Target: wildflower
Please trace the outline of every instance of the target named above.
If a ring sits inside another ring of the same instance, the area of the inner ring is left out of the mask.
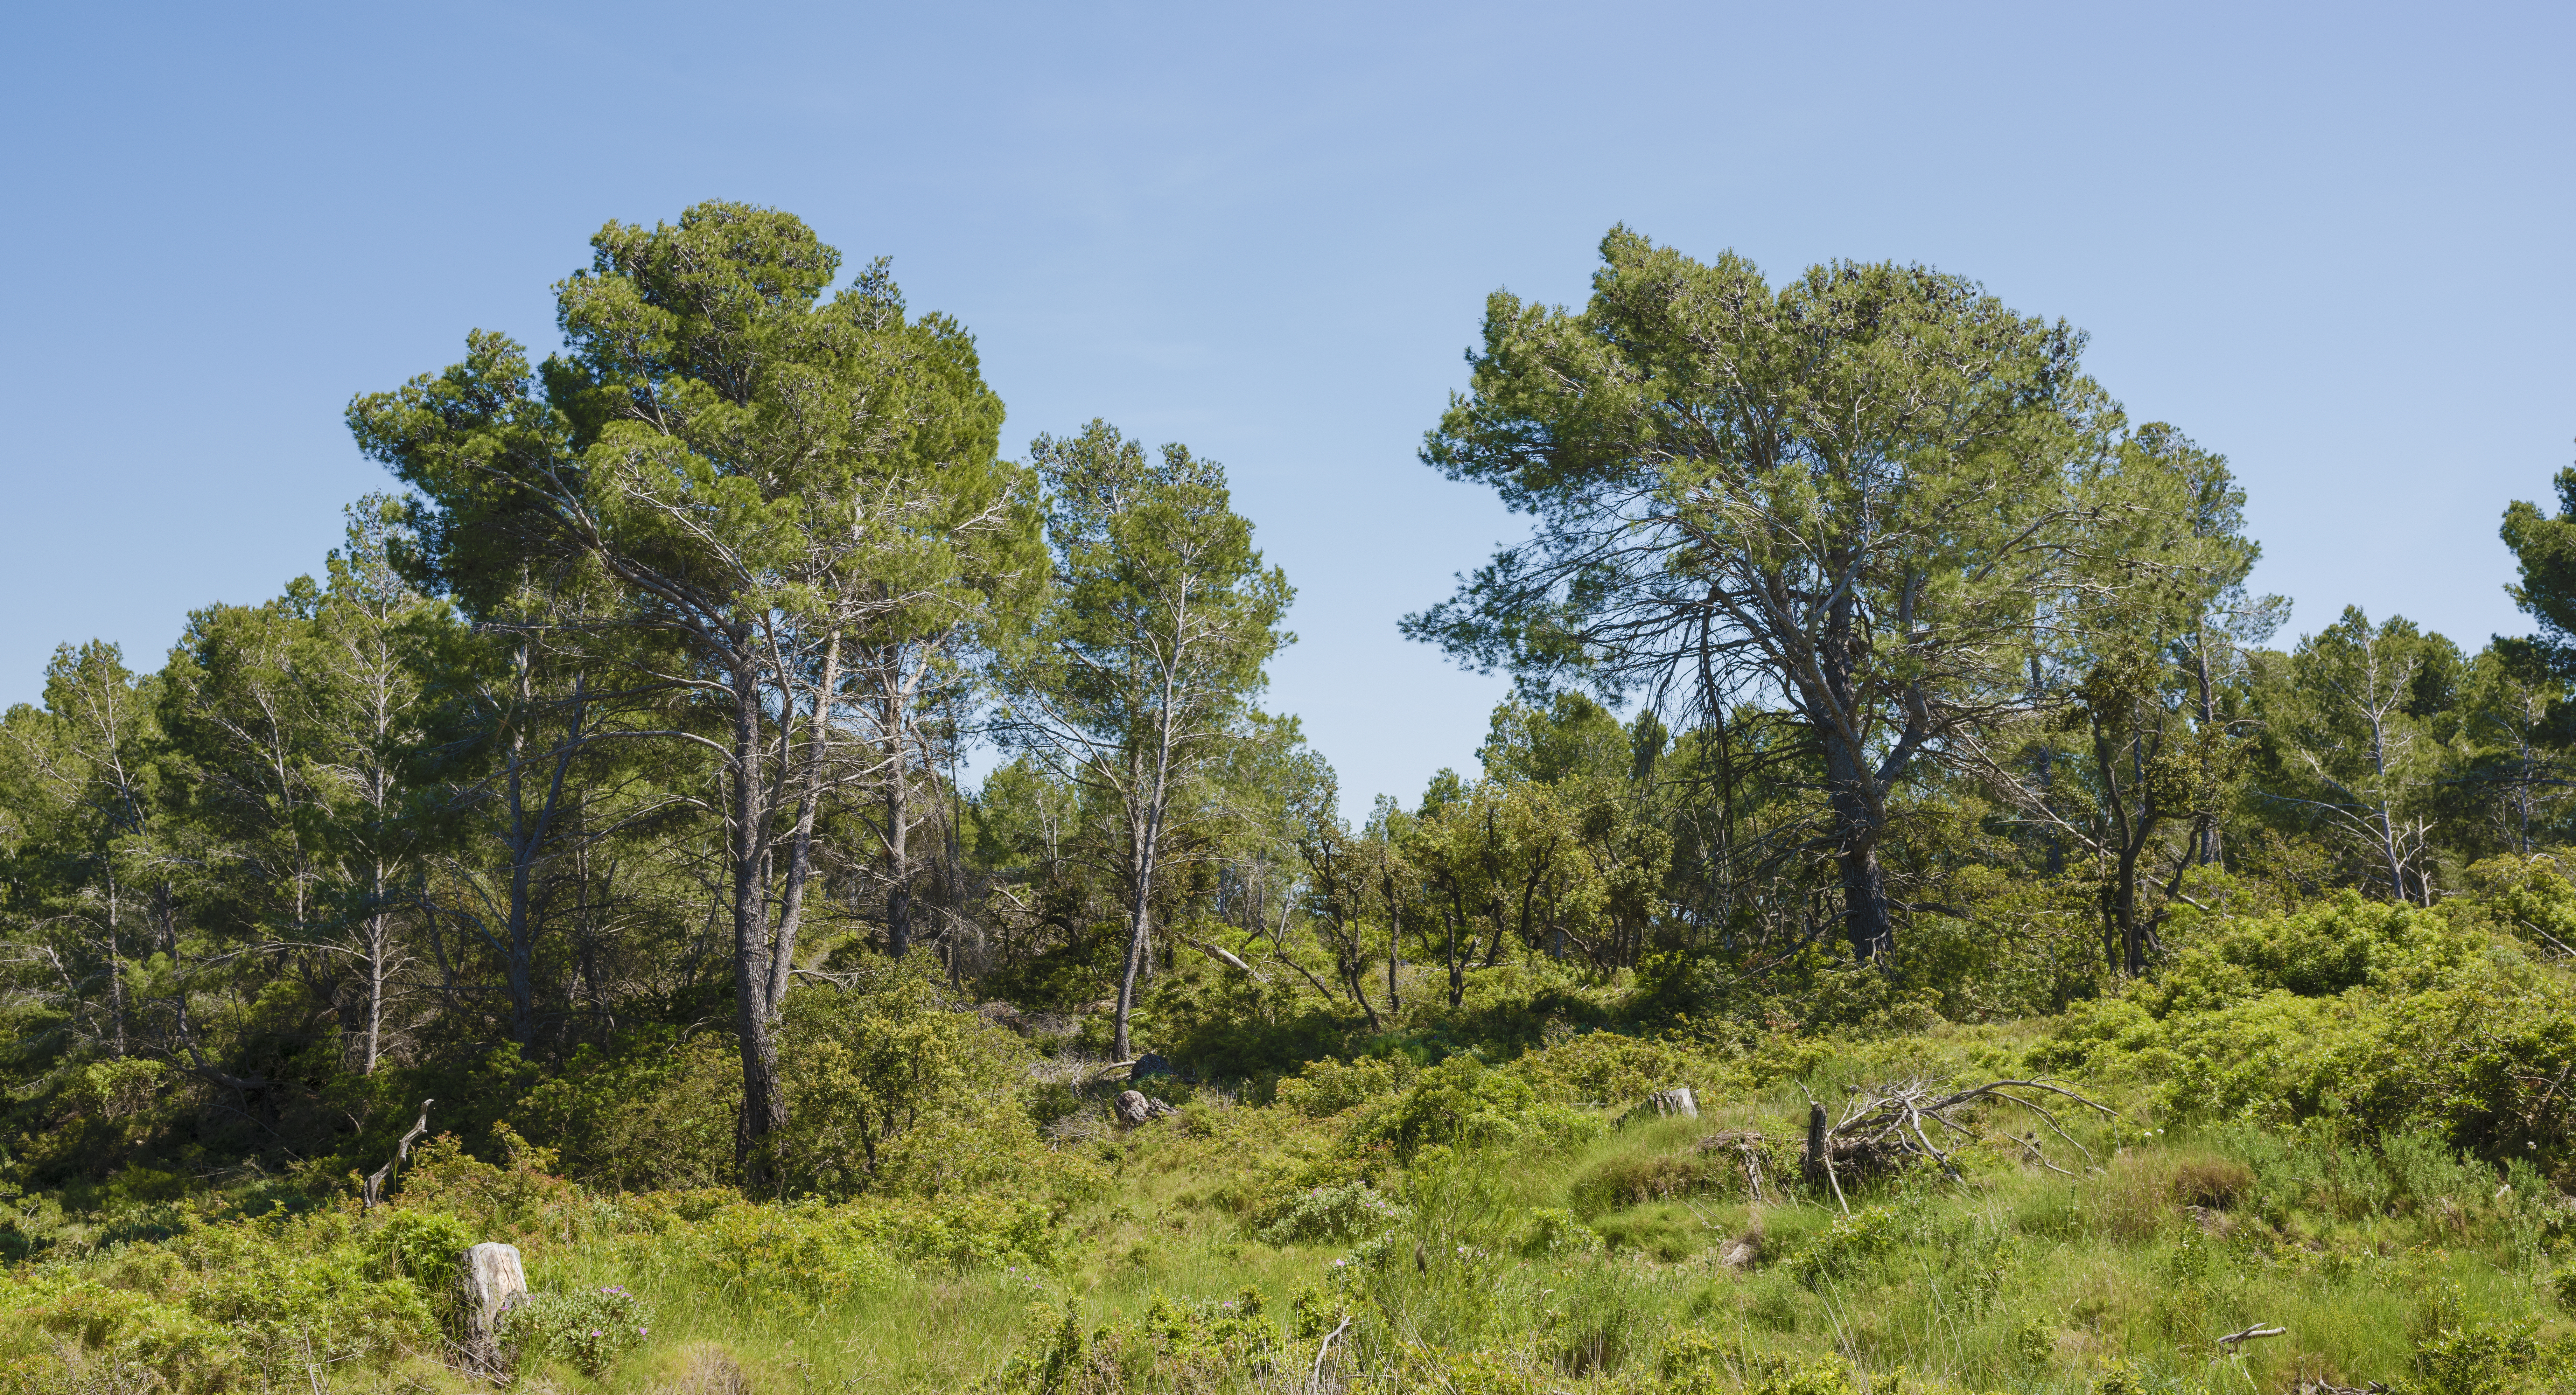
[[[604,1335],[602,1331],[594,1329],[589,1335],[593,1338],[599,1338]]]

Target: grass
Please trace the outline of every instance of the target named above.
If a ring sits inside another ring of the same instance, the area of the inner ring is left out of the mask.
[[[1899,1052],[1883,1042],[1760,1089],[1708,1097],[1703,1118],[1647,1121],[1563,1149],[1432,1149],[1380,1175],[1405,1215],[1384,1237],[1277,1246],[1256,1238],[1260,1209],[1307,1177],[1350,1162],[1343,1127],[1274,1108],[1201,1104],[1180,1118],[1083,1145],[1089,1168],[1058,1222],[1065,1256],[1052,1266],[883,1264],[822,1288],[724,1277],[706,1262],[703,1225],[677,1210],[644,1225],[614,1198],[580,1198],[585,1222],[525,1215],[513,1224],[539,1291],[622,1283],[658,1311],[651,1339],[596,1380],[556,1364],[522,1372],[525,1389],[700,1392],[959,1389],[1044,1346],[1070,1310],[1092,1366],[1058,1372],[1055,1389],[1304,1389],[1327,1324],[1354,1317],[1324,1365],[1328,1383],[1408,1390],[1810,1389],[1819,1379],[1851,1389],[2280,1391],[2378,1382],[2445,1395],[2568,1388],[2551,1354],[2572,1342],[2555,1290],[2568,1230],[2563,1200],[2412,1142],[2373,1151],[2325,1134],[2238,1126],[2149,1134],[2136,1113],[2077,1132],[2093,1161],[2059,1150],[2072,1178],[2032,1165],[2011,1148],[1971,1149],[1960,1180],[1921,1171],[1849,1184],[1848,1209],[1779,1168],[1756,1203],[1733,1151],[1696,1146],[1717,1133],[1797,1134],[1809,1099],[1909,1058],[1960,1074],[2011,1045],[2007,1035],[1963,1029]],[[161,1388],[117,1361],[149,1356],[141,1345],[85,1347],[24,1293],[0,1317],[1,1389],[60,1391]],[[385,1360],[235,1375],[238,1388],[469,1390],[417,1343]],[[19,1283],[114,1282],[154,1240],[127,1240],[12,1270]],[[1226,1368],[1203,1316],[1249,1289],[1264,1298],[1259,1356]],[[2260,1323],[2287,1333],[2221,1350],[2216,1338]],[[156,1369],[186,1385],[192,1369],[164,1359]]]

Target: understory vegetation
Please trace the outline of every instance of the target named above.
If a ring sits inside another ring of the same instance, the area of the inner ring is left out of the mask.
[[[2135,424],[2081,368],[2082,336],[1923,267],[1832,263],[1776,287],[1731,253],[1705,264],[1616,228],[1582,310],[1491,299],[1468,386],[1425,439],[1423,461],[1528,513],[1533,529],[1403,628],[1515,683],[1465,772],[1359,811],[1294,717],[1258,704],[1294,598],[1210,459],[1093,423],[1008,461],[971,337],[778,211],[711,202],[652,229],[612,222],[557,292],[559,354],[477,330],[458,364],[350,402],[350,430],[397,486],[351,508],[347,545],[265,604],[207,606],[151,672],[104,643],[64,647],[0,744],[0,1392],[527,1390],[1141,1392],[2392,1392],[2491,1395],[2576,1389],[2576,631],[2576,470],[2504,518],[2537,634],[2479,648],[2355,609],[2282,649],[2227,462],[2163,423]],[[516,1245],[534,1295],[469,1342],[465,1250]]]
[[[517,1244],[541,1299],[518,1337],[521,1381],[568,1389],[1415,1390],[2285,1389],[2309,1384],[2461,1392],[2562,1389],[2576,1374],[2576,1213],[2564,1066],[2576,1044],[2576,985],[2515,924],[2534,910],[2576,918],[2576,891],[2547,863],[2481,868],[2493,889],[2421,910],[2341,896],[2273,914],[2215,919],[2179,931],[2172,970],[2053,1018],[1950,1024],[1906,1003],[1827,1031],[1788,1021],[1864,985],[1772,999],[1764,1029],[1614,1031],[1639,995],[1543,965],[1484,977],[1460,1016],[1382,1038],[1375,1052],[1248,1080],[1140,1080],[1178,1112],[1124,1129],[1076,1037],[1024,1039],[946,1000],[930,976],[811,990],[817,1022],[797,1024],[800,1100],[842,1092],[794,1157],[821,1160],[872,1099],[849,1063],[883,1032],[934,1071],[1000,1070],[1000,1089],[922,1087],[922,1098],[986,1102],[904,1136],[915,1151],[864,1191],[808,1160],[800,1199],[776,1203],[689,1181],[725,1172],[731,1136],[679,1122],[706,1108],[706,1082],[602,1059],[586,1102],[547,1081],[503,1113],[589,1150],[578,1167],[497,1119],[487,1141],[440,1135],[415,1154],[383,1207],[317,1170],[205,1187],[134,1165],[89,1188],[14,1195],[0,1333],[21,1390],[466,1387],[447,1364],[458,1253],[476,1238]],[[1944,1163],[1917,1154],[1825,1181],[1801,1175],[1806,1113],[1898,1083],[2044,1075],[2113,1111],[2056,1099],[2055,1123],[1991,1103],[1963,1116]],[[1546,1001],[1535,1044],[1428,1045]],[[1645,1096],[1690,1088],[1698,1117],[1661,1117]]]

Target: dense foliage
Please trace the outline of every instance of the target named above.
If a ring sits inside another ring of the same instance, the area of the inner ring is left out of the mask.
[[[712,202],[654,229],[611,223],[556,293],[565,351],[544,361],[478,330],[457,365],[351,401],[348,424],[399,487],[351,506],[347,544],[269,602],[204,608],[154,670],[96,641],[57,652],[41,701],[0,716],[0,1347],[16,1389],[206,1390],[452,1382],[459,1253],[477,1239],[520,1244],[540,1297],[503,1324],[521,1378],[714,1392],[816,1381],[1056,1392],[1273,1388],[1763,1390],[2397,1387],[2446,1393],[2561,1388],[2576,1376],[2576,978],[2571,633],[2576,472],[2504,517],[2538,635],[2479,648],[2356,609],[2282,647],[2227,462],[2166,423],[2133,424],[2082,367],[2083,337],[1921,267],[1831,264],[1775,288],[1737,256],[1704,264],[1616,229],[1580,310],[1492,299],[1469,385],[1425,440],[1427,465],[1495,488],[1534,528],[1406,628],[1517,681],[1466,772],[1347,814],[1330,763],[1260,697],[1293,597],[1209,459],[1093,423],[1009,461],[971,338],[781,212]],[[1957,1155],[1824,1175],[1803,1165],[1807,1106],[1903,1085],[2043,1077],[2102,1101],[2047,1128],[1979,1104]],[[1686,1087],[1703,1112],[1664,1118],[1647,1097]]]

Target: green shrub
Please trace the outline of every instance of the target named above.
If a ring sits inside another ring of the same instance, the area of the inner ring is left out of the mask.
[[[1429,1145],[1472,1147],[1559,1146],[1605,1133],[1599,1117],[1543,1102],[1527,1080],[1508,1072],[1488,1069],[1471,1054],[1460,1054],[1426,1070],[1406,1092],[1378,1106],[1354,1135],[1360,1140],[1383,1140],[1404,1158]]]
[[[2524,1322],[2486,1322],[2463,1326],[2447,1326],[2417,1345],[2415,1358],[2419,1382],[2413,1384],[2426,1395],[2496,1395],[2517,1388],[2527,1376],[2545,1378],[2565,1363],[2562,1353],[2546,1352],[2535,1337],[2536,1323]]]
[[[1328,1058],[1308,1063],[1298,1074],[1278,1080],[1275,1091],[1276,1103],[1312,1119],[1327,1117],[1395,1093],[1410,1084],[1419,1072],[1411,1058],[1399,1055],[1391,1058],[1363,1057],[1345,1063]]]
[[[1894,1251],[1900,1239],[1901,1219],[1893,1207],[1871,1206],[1836,1219],[1792,1256],[1788,1268],[1798,1281],[1812,1288],[1824,1281],[1847,1278],[1871,1266]]]
[[[360,1245],[367,1258],[364,1272],[375,1280],[408,1279],[435,1308],[444,1309],[455,1287],[465,1250],[475,1243],[474,1233],[458,1218],[441,1212],[391,1209],[376,1228],[364,1235]]]
[[[1263,1242],[1274,1245],[1321,1241],[1365,1239],[1401,1224],[1407,1212],[1362,1180],[1339,1185],[1310,1188],[1296,1194],[1257,1233]]]
[[[1580,1034],[1518,1058],[1505,1068],[1529,1082],[1541,1097],[1555,1103],[1632,1104],[1653,1091],[1684,1085],[1705,1091],[1721,1078],[1708,1062],[1675,1043],[1598,1031]]]
[[[543,1356],[566,1361],[594,1379],[602,1377],[618,1358],[648,1340],[653,1319],[649,1304],[621,1286],[602,1286],[541,1295],[533,1302],[502,1315],[499,1338],[520,1364]]]
[[[1043,1150],[1017,1095],[1029,1051],[1015,1036],[950,1002],[931,958],[872,963],[858,987],[808,986],[791,995],[780,1048],[791,1123],[780,1146],[784,1167],[796,1188],[827,1197],[848,1197],[867,1192],[933,1194],[1007,1182],[1028,1173]]]
[[[1070,1306],[1048,1317],[1039,1335],[1015,1351],[993,1377],[975,1381],[969,1389],[1049,1395],[1119,1395],[1148,1390],[1212,1390],[1237,1388],[1242,1376],[1269,1371],[1283,1346],[1279,1326],[1266,1317],[1261,1293],[1248,1287],[1234,1299],[1187,1301],[1157,1295],[1134,1321],[1112,1321],[1086,1333],[1079,1310]]]

